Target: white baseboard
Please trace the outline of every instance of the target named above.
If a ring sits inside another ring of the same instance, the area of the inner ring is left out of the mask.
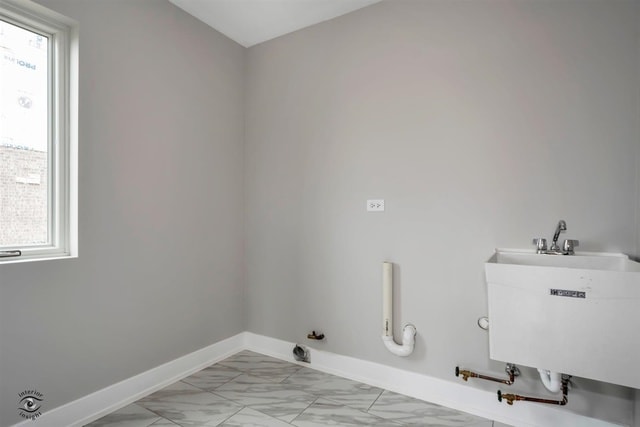
[[[186,377],[239,351],[246,349],[375,386],[518,427],[614,427],[619,425],[561,410],[556,407],[535,404],[510,406],[497,402],[495,393],[481,390],[468,386],[372,362],[311,348],[311,364],[295,362],[292,355],[293,343],[248,332],[244,332],[174,360],[44,413],[34,421],[24,420],[13,427],[50,426],[80,427]]]
[[[199,350],[97,391],[81,398],[46,412],[34,420],[24,420],[13,427],[50,426],[57,426],[80,427],[138,400],[142,397],[161,389],[204,368],[244,349],[245,345],[245,333],[243,332]]]
[[[311,363],[302,365],[322,371],[448,407],[507,424],[520,427],[611,427],[620,425],[566,411],[550,405],[532,404],[516,404],[511,406],[498,402],[496,393],[477,389],[462,383],[456,383],[368,361],[340,355],[316,349],[310,349],[310,357]],[[289,361],[293,361],[292,351],[294,343],[284,341],[247,332],[245,339],[246,348],[267,355]]]

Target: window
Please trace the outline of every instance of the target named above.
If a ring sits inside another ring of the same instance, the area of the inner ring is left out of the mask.
[[[0,7],[0,262],[9,262],[60,257],[77,256],[77,28],[71,20],[36,4],[22,0],[5,0]]]

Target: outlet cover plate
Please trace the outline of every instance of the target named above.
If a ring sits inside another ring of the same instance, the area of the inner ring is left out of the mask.
[[[385,203],[384,199],[370,199],[372,200],[367,200],[367,211],[370,212],[383,212],[385,209]]]

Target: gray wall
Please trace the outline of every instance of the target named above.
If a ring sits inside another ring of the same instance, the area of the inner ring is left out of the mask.
[[[487,313],[483,265],[496,247],[528,248],[533,237],[550,237],[559,218],[568,221],[566,237],[580,239],[580,250],[637,253],[636,224],[636,162],[639,137],[638,57],[635,1],[520,1],[409,0],[384,2],[314,27],[250,48],[247,57],[246,104],[246,142],[247,311],[249,331],[298,342],[312,329],[324,331],[328,339],[319,348],[454,381],[455,365],[502,374],[503,364],[489,361],[487,334],[476,326],[476,319]],[[418,326],[416,352],[405,360],[388,353],[381,341],[381,261],[397,262],[396,334],[408,320]],[[569,410],[628,423],[632,418],[632,390],[576,378]],[[545,395],[532,370],[525,370],[526,378],[515,386],[516,391]],[[384,197],[388,208],[384,214],[365,213],[365,200]],[[496,386],[473,383],[468,385],[496,390]]]
[[[244,49],[167,2],[148,0],[50,0],[43,4],[80,22],[80,118],[79,259],[0,266],[0,426],[6,426],[21,420],[17,415],[18,392],[36,388],[45,395],[44,409],[48,410],[245,330],[242,294],[243,271],[242,220],[243,203],[242,172]]]

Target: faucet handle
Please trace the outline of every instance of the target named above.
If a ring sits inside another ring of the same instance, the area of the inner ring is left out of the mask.
[[[537,252],[539,253],[547,250],[547,246],[546,239],[542,238],[534,238],[532,243],[536,245]]]
[[[579,246],[579,240],[574,240],[568,239],[564,241],[563,247],[563,251],[571,253],[573,253],[575,247]]]

